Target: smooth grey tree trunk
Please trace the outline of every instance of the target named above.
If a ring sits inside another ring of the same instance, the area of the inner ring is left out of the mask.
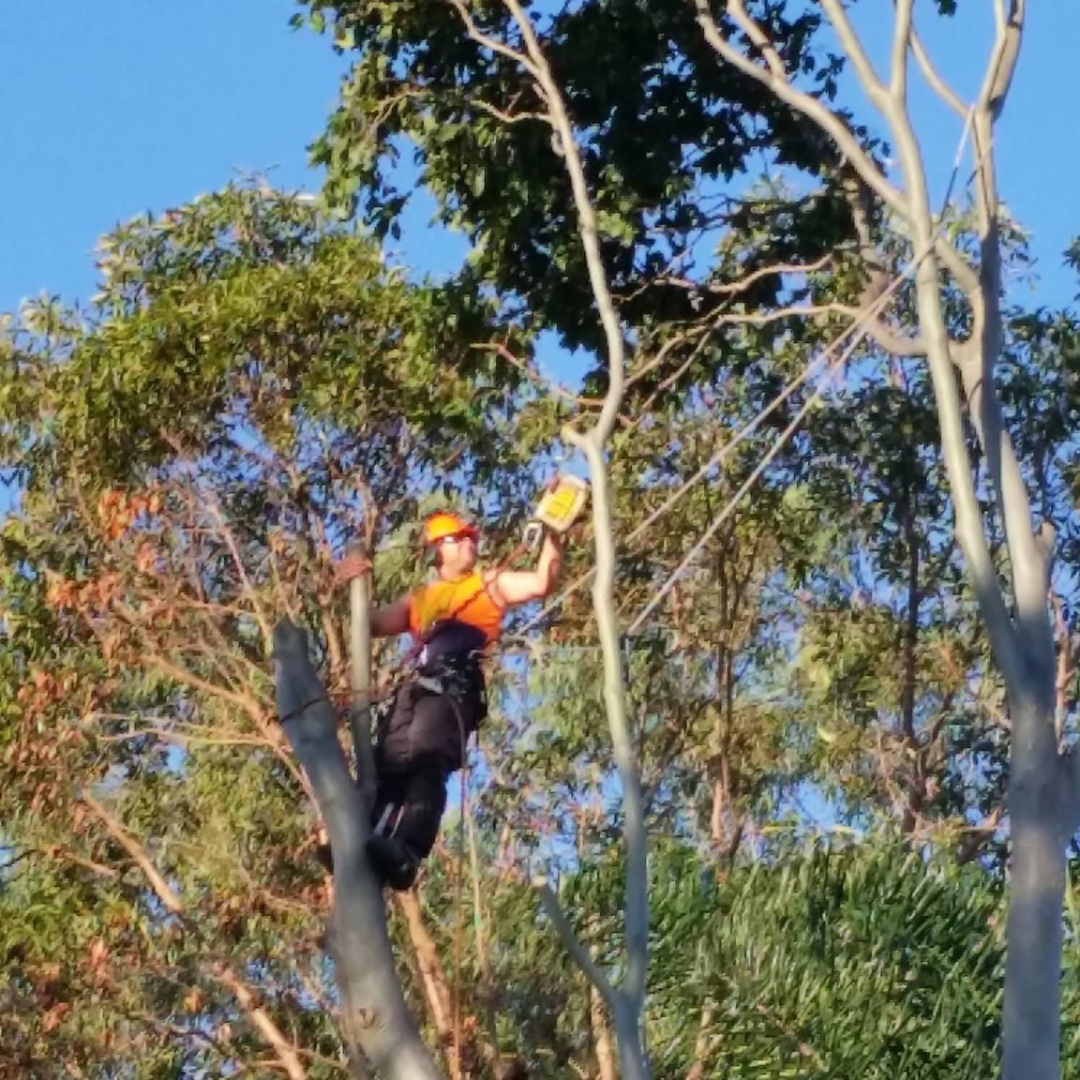
[[[1043,1079],[1060,1076],[1061,1008],[1061,971],[1063,940],[1063,911],[1068,839],[1076,824],[1066,795],[1070,786],[1066,768],[1068,760],[1057,753],[1053,715],[1031,704],[1012,706],[1013,738],[1008,796],[1011,847],[1004,1013],[1003,1076],[1008,1080],[1031,1077]]]
[[[343,1003],[342,1022],[346,1039],[356,1044],[377,1074],[385,1080],[442,1080],[403,997],[385,921],[385,910],[380,885],[369,869],[363,850],[370,831],[361,791],[354,782],[337,733],[337,716],[309,658],[307,633],[285,619],[274,628],[274,655],[277,702],[284,732],[308,778],[327,829],[334,860],[334,905],[327,939]]]

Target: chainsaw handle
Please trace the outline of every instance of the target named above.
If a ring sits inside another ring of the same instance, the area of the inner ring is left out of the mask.
[[[533,552],[538,548],[543,538],[546,528],[540,521],[530,521],[527,525],[524,531],[522,543],[526,550]]]

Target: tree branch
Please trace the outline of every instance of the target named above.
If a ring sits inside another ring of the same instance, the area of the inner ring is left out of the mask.
[[[816,123],[863,180],[893,212],[905,220],[911,220],[910,192],[906,195],[888,181],[884,174],[859,145],[853,134],[840,118],[818,100],[794,88],[786,78],[780,79],[752,62],[724,38],[710,12],[708,0],[692,0],[698,12],[697,20],[708,42],[721,58],[769,88],[778,98]],[[838,34],[844,26],[855,53],[852,58],[866,91],[891,121],[895,112],[891,100],[869,62],[846,16],[836,0],[829,0],[830,17],[838,22]],[[944,236],[934,235],[934,249],[972,301],[978,326],[978,280],[976,274]],[[764,33],[746,13],[743,0],[730,0],[729,13],[760,48],[772,47]],[[909,355],[922,355],[923,349],[913,350]]]
[[[289,1080],[307,1080],[308,1075],[293,1044],[287,1039],[269,1014],[257,1001],[250,988],[229,968],[222,964],[214,964],[211,970],[214,978],[232,993],[248,1019],[274,1052]]]
[[[925,356],[926,344],[918,335],[912,336],[894,330],[884,321],[879,313],[871,318],[869,314],[877,300],[887,294],[890,283],[884,258],[874,240],[871,221],[873,208],[870,188],[856,170],[850,167],[843,186],[855,229],[859,256],[867,270],[869,279],[860,301],[860,310],[846,309],[854,317],[865,319],[868,334],[884,350],[897,356]]]
[[[536,878],[533,883],[537,890],[544,908],[556,929],[565,947],[591,984],[596,988],[610,1008],[614,1007],[618,992],[612,985],[605,974],[596,963],[570,924],[554,892],[544,878]]]
[[[912,18],[913,0],[894,0],[896,10],[892,52],[891,75],[889,93],[895,104],[901,106],[906,102],[907,86],[907,57],[912,35]]]
[[[290,1080],[307,1080],[307,1073],[300,1061],[295,1046],[288,1041],[268,1013],[258,1005],[250,988],[229,968],[223,964],[216,964],[213,969],[215,979],[232,992],[242,1009],[274,1052]],[[157,897],[170,913],[186,918],[185,905],[150,858],[142,844],[135,840],[112,814],[87,793],[82,793],[81,800],[120,844],[140,869]]]
[[[593,294],[606,340],[608,383],[604,404],[592,428],[583,436],[568,428],[563,432],[566,441],[584,451],[591,479],[595,554],[593,602],[603,660],[605,706],[622,792],[627,859],[625,912],[626,942],[626,974],[622,989],[611,999],[624,1080],[644,1080],[648,1073],[640,1030],[648,968],[648,908],[647,841],[639,773],[627,716],[620,649],[620,637],[614,599],[615,547],[610,485],[603,453],[620,413],[625,388],[626,368],[624,340],[600,250],[596,217],[575,132],[560,91],[538,41],[534,27],[518,0],[504,0],[523,37],[531,71],[542,92],[572,189],[578,229]]]
[[[1010,0],[1007,15],[1004,3],[999,1],[996,5],[997,21],[997,33],[994,49],[976,108],[985,108],[990,115],[995,123],[1002,113],[1018,61],[1026,13],[1026,0]]]
[[[873,66],[840,0],[821,0],[821,4],[834,28],[843,50],[851,60],[861,85],[873,104],[883,113],[888,113],[890,99],[889,94]]]
[[[519,370],[536,385],[547,391],[572,403],[587,408],[596,408],[603,406],[603,399],[577,395],[553,380],[532,369],[527,363],[515,355],[504,343],[475,343],[470,348],[493,352]]]
[[[375,1071],[386,1080],[439,1080],[439,1073],[406,1004],[396,973],[379,883],[368,866],[363,847],[371,832],[358,787],[354,784],[337,733],[337,717],[309,658],[307,633],[286,619],[275,625],[273,655],[278,708],[285,733],[310,783],[328,832],[334,863],[334,898],[328,944],[335,960],[346,1040],[354,1050],[359,1046]]]
[[[1023,26],[1024,0],[1013,0],[1010,18],[999,25],[997,38],[974,112],[973,125],[976,154],[976,204],[980,245],[979,289],[984,308],[978,352],[969,351],[961,368],[976,430],[986,457],[986,467],[1000,508],[1010,557],[1010,567],[1019,628],[1018,642],[1034,674],[1043,708],[1053,709],[1053,632],[1048,609],[1049,572],[1047,554],[1036,538],[1026,484],[1009,435],[1003,422],[996,386],[995,367],[1002,348],[1000,214],[993,143],[994,122],[1001,111],[1019,53]]]
[[[525,68],[537,83],[541,82],[539,73],[529,58],[520,51],[511,47],[480,30],[468,9],[464,0],[448,0],[458,13],[468,34],[477,44],[509,59]]]
[[[699,1029],[695,1040],[694,1049],[691,1061],[691,1066],[686,1075],[685,1080],[705,1080],[705,1068],[708,1054],[712,1044],[711,1030],[715,1008],[715,1003],[712,998],[707,998],[702,1008],[699,1023]]]
[[[549,121],[558,138],[571,185],[578,222],[578,230],[585,253],[588,275],[605,334],[608,356],[609,387],[601,413],[593,430],[595,440],[602,446],[613,431],[621,404],[625,377],[625,350],[622,332],[607,279],[599,244],[597,222],[575,133],[562,96],[541,48],[530,20],[517,0],[504,0],[522,34],[528,55],[526,66],[543,92],[549,111]],[[461,0],[451,0],[457,7]]]
[[[350,667],[352,698],[350,713],[350,723],[356,763],[358,785],[366,809],[374,804],[377,781],[370,729],[371,679],[371,642],[370,619],[371,584],[370,575],[366,573],[354,578],[350,583]],[[363,547],[357,544],[357,550],[362,553]]]
[[[177,915],[184,915],[184,906],[180,898],[168,883],[149,857],[144,847],[127,832],[115,817],[108,812],[88,793],[83,792],[81,799],[123,848],[143,873],[152,889],[166,909],[171,913]]]
[[[928,84],[950,108],[966,121],[968,113],[968,109],[964,102],[943,79],[933,63],[916,30],[912,25],[909,35],[912,52]]]
[[[968,296],[977,317],[983,300],[982,283],[950,245],[938,235],[930,208],[924,162],[906,110],[886,95],[880,106],[891,127],[904,178],[907,197],[904,218],[908,221],[915,247],[929,254],[919,262],[916,278],[916,296],[919,319],[935,395],[942,440],[942,453],[954,500],[958,538],[970,566],[974,588],[997,657],[1007,680],[1022,677],[1022,667],[1012,624],[988,548],[965,438],[956,375],[953,366],[953,347],[947,331],[939,289],[938,256],[957,271],[958,280]],[[847,19],[835,0],[822,0],[829,12],[843,26]],[[859,170],[864,181],[872,179]]]
[[[846,124],[820,101],[792,86],[785,74],[777,74],[775,67],[765,70],[737,50],[721,33],[710,11],[708,0],[690,0],[698,10],[697,20],[708,42],[723,60],[762,84],[784,102],[813,121],[833,140],[839,151],[855,168],[882,200],[897,214],[906,217],[908,212],[907,201],[899,189],[892,185],[859,144]],[[728,13],[763,52],[772,47],[764,33],[746,12],[743,0],[729,0]],[[874,74],[873,80],[883,95],[884,91]]]

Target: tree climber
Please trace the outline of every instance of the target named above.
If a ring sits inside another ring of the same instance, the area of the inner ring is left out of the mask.
[[[412,634],[417,667],[377,711],[375,757],[377,787],[368,856],[377,873],[393,890],[407,890],[415,881],[419,867],[434,845],[446,804],[449,777],[464,766],[467,740],[487,714],[486,683],[481,663],[499,637],[506,609],[549,596],[561,569],[561,538],[555,530],[544,526],[543,541],[535,570],[481,568],[477,562],[478,529],[453,513],[438,512],[425,520],[422,537],[424,548],[434,556],[437,577],[386,606],[374,608],[369,615],[372,637]],[[349,555],[338,564],[336,577],[341,584],[370,571],[372,563],[362,555]]]

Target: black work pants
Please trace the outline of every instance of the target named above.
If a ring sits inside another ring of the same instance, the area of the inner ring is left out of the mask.
[[[397,838],[422,860],[434,846],[446,805],[448,779],[464,765],[468,738],[479,722],[481,710],[486,711],[482,683],[478,693],[446,690],[441,693],[411,678],[398,689],[387,712],[378,719],[375,752],[377,787],[372,822],[374,832]]]

